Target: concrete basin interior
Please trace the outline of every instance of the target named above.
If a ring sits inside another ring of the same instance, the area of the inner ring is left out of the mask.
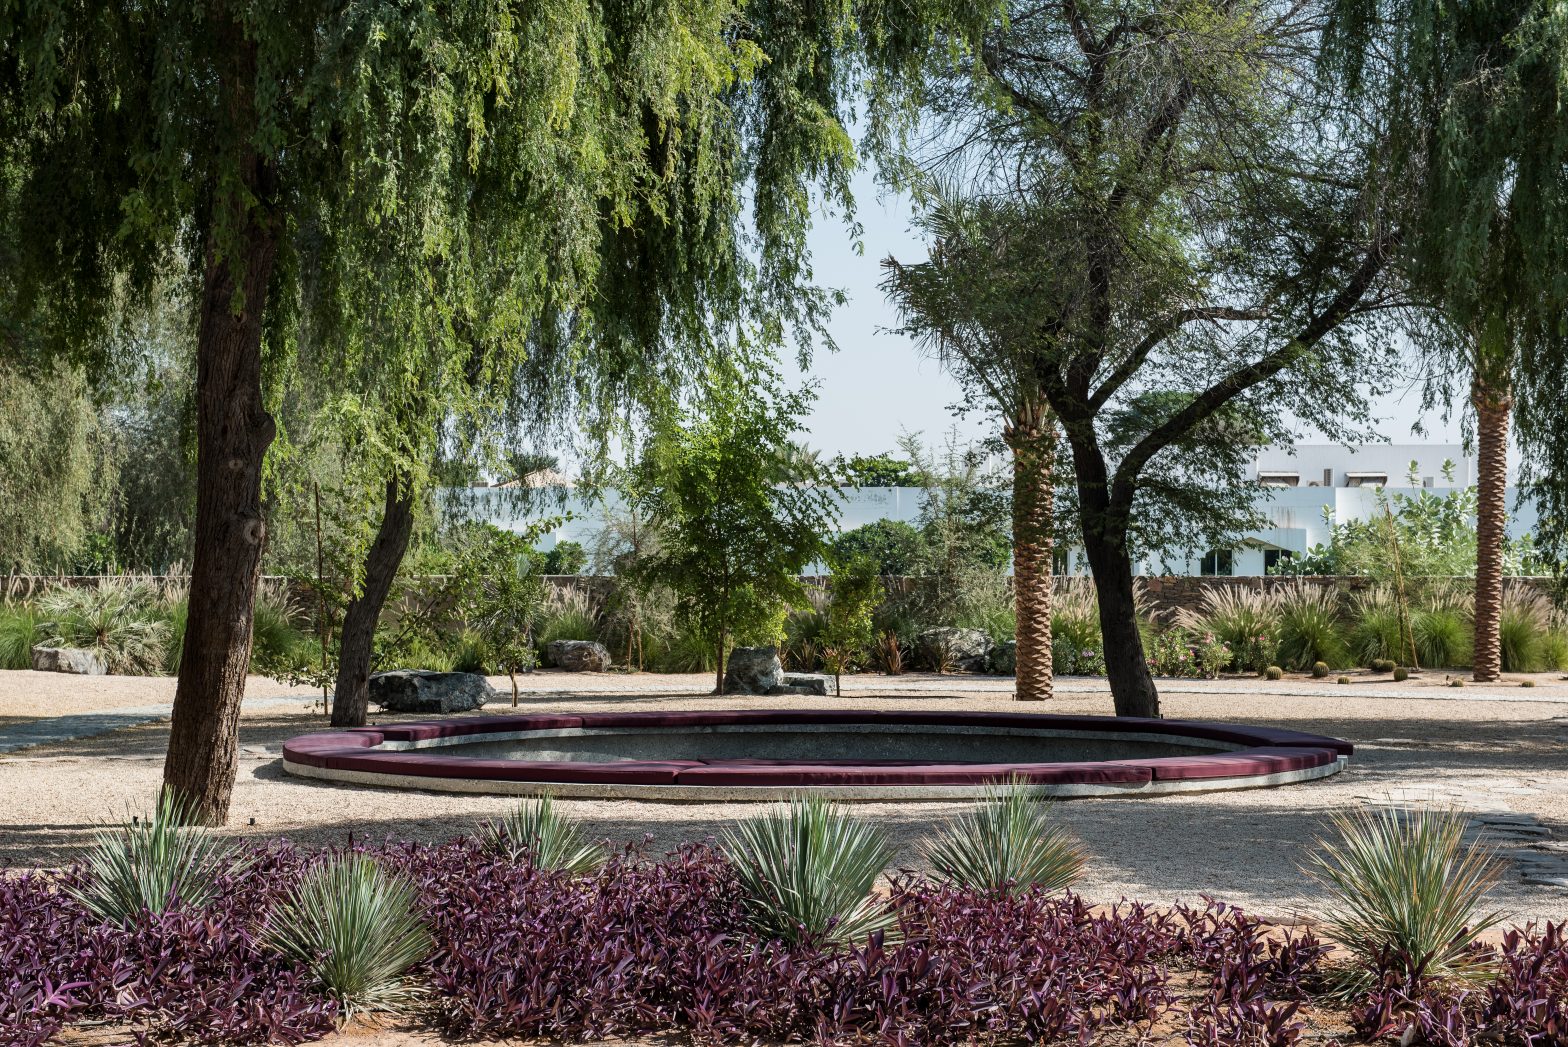
[[[1333,774],[1345,767],[1353,747],[1338,739],[1269,727],[1198,722],[1021,713],[783,709],[688,712],[553,714],[467,717],[318,733],[291,739],[284,747],[284,768],[292,774],[358,784],[447,791],[682,800],[779,799],[809,791],[840,799],[948,799],[975,796],[996,781],[1025,780],[1056,796],[1128,796],[1283,785]]]

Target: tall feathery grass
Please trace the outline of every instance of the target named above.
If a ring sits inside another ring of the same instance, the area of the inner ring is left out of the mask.
[[[1483,845],[1463,842],[1467,819],[1458,811],[1425,809],[1405,813],[1389,807],[1333,815],[1338,840],[1322,840],[1305,870],[1331,896],[1326,922],[1330,935],[1354,955],[1358,963],[1344,973],[1349,988],[1363,987],[1373,979],[1393,974],[1409,984],[1430,979],[1469,979],[1485,972],[1473,946],[1476,935],[1504,919],[1503,913],[1485,908],[1485,894],[1499,879],[1503,866]]]
[[[31,651],[39,636],[40,617],[35,607],[31,603],[18,602],[0,604],[0,669],[7,670],[28,669],[32,668]]]
[[[1268,591],[1240,587],[1215,585],[1205,589],[1201,594],[1198,608],[1180,610],[1175,623],[1197,636],[1211,634],[1230,647],[1235,668],[1244,671],[1262,672],[1272,661],[1280,624],[1279,601]]]
[[[1072,834],[1051,819],[1051,809],[1043,791],[1022,781],[988,785],[982,801],[963,813],[928,846],[927,857],[939,879],[963,888],[990,893],[1018,893],[1032,888],[1053,892],[1065,890],[1079,879],[1087,857]]]
[[[402,1011],[419,999],[423,991],[409,976],[410,970],[430,953],[435,943],[420,911],[417,887],[407,878],[384,869],[372,856],[356,854],[330,857],[309,871],[267,919],[262,938],[268,945],[305,968],[338,1003],[344,1020],[364,1011]]]
[[[721,849],[735,870],[751,921],[760,934],[787,942],[807,940],[843,944],[860,943],[876,932],[890,937],[897,927],[896,915],[873,892],[874,883],[892,858],[893,850],[884,830],[821,798],[798,798],[778,809],[740,822],[721,838]]]
[[[1341,668],[1350,665],[1349,650],[1343,635],[1338,592],[1331,587],[1298,584],[1278,591],[1279,630],[1278,655],[1280,662],[1288,667],[1301,670],[1310,669],[1315,662],[1322,661],[1332,668]]]
[[[99,831],[87,856],[82,880],[65,888],[73,897],[104,921],[128,926],[144,913],[159,914],[180,904],[201,908],[216,895],[219,875],[243,868],[243,859],[233,859],[228,848],[211,833],[190,824],[189,805],[182,803],[172,791],[164,791],[155,811],[148,817],[135,816],[120,826]]]

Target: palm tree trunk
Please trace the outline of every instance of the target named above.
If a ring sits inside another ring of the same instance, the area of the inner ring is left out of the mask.
[[[1013,455],[1013,577],[1016,630],[1016,700],[1041,701],[1052,698],[1052,562],[1054,491],[1055,427],[1049,424],[1009,426],[1003,436]]]
[[[1499,680],[1501,673],[1500,615],[1503,591],[1502,560],[1506,534],[1507,445],[1512,401],[1511,383],[1506,379],[1486,379],[1478,369],[1472,384],[1472,401],[1477,417],[1478,456],[1477,493],[1477,555],[1475,585],[1473,679],[1481,683]]]

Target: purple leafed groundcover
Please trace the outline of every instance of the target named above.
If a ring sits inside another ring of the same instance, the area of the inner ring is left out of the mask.
[[[986,896],[909,877],[895,878],[888,899],[899,915],[899,934],[847,949],[762,941],[750,930],[736,878],[713,848],[694,845],[655,862],[629,852],[586,879],[543,872],[487,854],[472,840],[434,846],[394,843],[368,850],[418,883],[437,948],[416,974],[428,991],[416,1019],[460,1040],[529,1037],[574,1040],[682,1030],[701,1042],[881,1042],[891,1044],[1134,1041],[1143,1033],[1199,1045],[1291,1045],[1304,1038],[1304,1009],[1327,987],[1326,946],[1308,933],[1279,934],[1236,909],[1217,904],[1163,911],[1131,903],[1100,910],[1071,895]],[[38,1045],[70,1023],[101,1021],[128,1028],[141,1042],[219,1044],[296,1043],[318,1038],[334,1028],[337,1008],[308,975],[258,942],[265,916],[316,857],[278,844],[251,852],[252,864],[228,877],[216,903],[143,918],[128,928],[105,926],[59,889],[61,879],[37,874],[0,880],[0,1045]],[[1558,926],[1511,934],[1497,951],[1497,978],[1463,988],[1388,983],[1354,1004],[1352,1018],[1366,1038],[1410,1036],[1410,1042],[1568,1044],[1568,944]]]

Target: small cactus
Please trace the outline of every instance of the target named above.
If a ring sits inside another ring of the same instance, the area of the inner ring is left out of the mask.
[[[1519,686],[1527,688],[1532,688],[1536,686],[1536,681],[1532,679],[1521,680]]]
[[[1449,680],[1448,686],[1452,688],[1461,688],[1465,686],[1465,682],[1462,678],[1456,677]]]
[[[1283,671],[1279,666],[1271,665],[1266,668],[1264,672],[1265,678],[1271,681],[1278,681],[1282,679],[1283,675]]]
[[[1327,677],[1329,673],[1329,667],[1327,663],[1323,661],[1317,661],[1313,664],[1311,672],[1313,677],[1321,679]]]
[[[1351,678],[1347,676],[1342,675],[1338,677],[1337,683],[1341,685],[1347,685],[1351,683]]]
[[[1408,679],[1409,675],[1408,669],[1403,666],[1396,666],[1393,671],[1393,680],[1397,682],[1402,682]]]
[[[1372,660],[1370,667],[1374,672],[1381,673],[1385,673],[1393,671],[1396,667],[1392,660],[1384,658],[1378,658]]]

